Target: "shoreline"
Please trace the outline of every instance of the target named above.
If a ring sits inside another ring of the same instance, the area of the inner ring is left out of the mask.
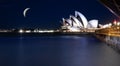
[[[92,35],[94,33],[82,32],[53,32],[47,33],[49,32],[39,33],[25,33],[11,32],[0,32],[0,37],[3,36],[3,37],[6,36],[6,37],[9,36],[7,37],[12,36],[10,37],[15,36],[75,36],[73,35],[78,36],[83,36]]]

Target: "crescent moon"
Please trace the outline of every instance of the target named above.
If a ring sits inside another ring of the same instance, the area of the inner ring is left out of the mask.
[[[23,12],[24,17],[26,17],[26,15],[27,11],[31,8],[26,8]]]

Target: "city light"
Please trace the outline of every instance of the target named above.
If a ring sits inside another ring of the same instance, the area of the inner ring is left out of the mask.
[[[25,30],[21,29],[20,28],[19,33],[23,33],[24,31]]]

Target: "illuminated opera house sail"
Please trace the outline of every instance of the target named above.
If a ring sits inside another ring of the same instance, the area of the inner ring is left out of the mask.
[[[77,11],[75,11],[75,16],[71,15],[70,16],[68,19],[64,19],[64,17],[62,20],[63,24],[62,29],[66,29],[72,32],[79,31],[86,29],[94,29],[98,27],[98,20],[95,19],[88,21],[86,17],[81,13]]]
[[[106,7],[114,14],[120,18],[120,0],[100,0],[101,3]]]

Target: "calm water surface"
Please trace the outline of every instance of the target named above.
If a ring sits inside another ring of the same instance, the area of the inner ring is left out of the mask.
[[[106,45],[98,40],[94,37],[82,36],[40,36],[38,37],[0,37],[0,66],[120,66],[120,54],[112,49],[112,48]]]

